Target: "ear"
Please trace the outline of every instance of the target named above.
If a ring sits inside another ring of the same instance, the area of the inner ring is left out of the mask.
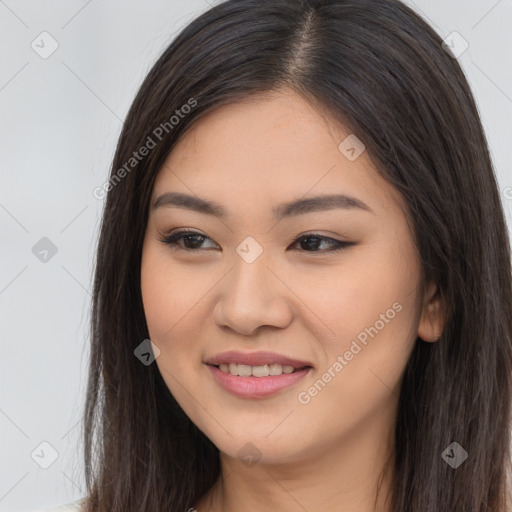
[[[438,341],[442,334],[444,326],[444,313],[442,307],[442,303],[439,291],[437,285],[431,282],[426,288],[423,299],[420,320],[418,326],[418,337],[427,342],[433,342]]]

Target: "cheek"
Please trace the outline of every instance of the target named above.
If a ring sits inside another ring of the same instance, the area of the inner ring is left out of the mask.
[[[193,392],[194,372],[192,361],[198,361],[199,356],[194,358],[194,345],[189,342],[195,338],[191,335],[190,324],[186,324],[191,320],[193,310],[191,306],[194,302],[194,297],[187,295],[188,290],[193,292],[197,287],[188,280],[188,287],[186,276],[169,266],[167,257],[161,253],[161,249],[150,244],[144,245],[141,267],[141,290],[144,309],[150,339],[160,348],[160,353],[155,362],[165,383],[172,394],[179,403],[188,409],[191,405],[189,392]]]
[[[347,363],[342,372],[344,389],[352,389],[354,397],[360,395],[361,401],[354,400],[353,405],[372,401],[362,390],[366,389],[376,399],[384,399],[390,396],[390,391],[397,388],[415,342],[419,308],[418,300],[421,271],[413,245],[401,246],[397,242],[395,246],[382,244],[372,255],[364,258],[364,265],[358,262],[353,264],[349,272],[339,278],[338,286],[331,286],[332,297],[326,297],[325,302],[331,315],[337,314],[337,320],[333,325],[339,341],[330,348],[330,360],[335,362],[339,354],[343,356]],[[336,312],[330,304],[335,304],[336,295],[338,307]]]
[[[405,258],[395,258],[392,250],[383,247],[378,250],[366,251],[364,257],[359,257],[355,252],[353,256],[347,256],[342,265],[295,276],[293,280],[294,290],[308,308],[314,315],[309,315],[311,319],[310,329],[315,323],[319,328],[319,338],[334,343],[353,338],[358,334],[378,322],[380,327],[383,314],[387,331],[390,324],[412,329],[417,316],[417,293],[419,281],[419,268]],[[398,315],[396,309],[402,310]]]
[[[178,303],[174,293],[172,293],[172,287],[166,286],[165,281],[165,277],[159,273],[156,266],[148,266],[149,270],[143,267],[141,274],[141,287],[144,310],[150,337],[161,349],[167,337],[168,332],[173,326],[174,318],[178,310]]]
[[[167,344],[179,326],[179,318],[186,318],[187,313],[191,311],[200,287],[195,281],[191,281],[192,276],[180,271],[179,267],[170,264],[170,259],[161,248],[150,242],[144,245],[141,265],[141,291],[145,315],[151,339],[156,343]]]
[[[161,248],[151,243],[144,246],[141,265],[141,289],[144,311],[150,338],[160,350],[160,354],[156,361],[164,379],[173,394],[177,391],[175,378],[180,382],[192,378],[201,365],[200,334],[203,329],[206,316],[202,308],[201,298],[205,295],[211,284],[207,279],[203,279],[200,273],[185,272],[179,265],[171,264],[171,259]]]
[[[336,374],[335,383],[328,386],[333,394],[325,393],[324,399],[338,400],[343,394],[335,394],[334,389],[342,390],[354,397],[359,396],[361,400],[352,401],[352,406],[372,402],[364,390],[382,400],[398,384],[416,338],[419,307],[418,298],[421,269],[417,255],[412,244],[406,243],[400,243],[377,243],[360,248],[363,255],[354,253],[346,258],[346,263],[335,269],[331,269],[313,286],[304,281],[303,294],[298,293],[329,329],[324,328],[322,336],[317,334],[326,357],[318,375],[330,369]],[[343,369],[338,365],[333,368],[340,355],[344,358]],[[332,378],[326,374],[326,380]]]

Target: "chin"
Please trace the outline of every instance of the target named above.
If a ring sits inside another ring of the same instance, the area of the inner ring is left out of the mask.
[[[280,436],[274,435],[274,433],[269,434],[275,426],[275,424],[264,433],[259,429],[252,430],[246,424],[229,430],[229,434],[222,430],[220,433],[216,427],[214,433],[204,432],[220,451],[228,457],[239,460],[249,467],[255,464],[278,464],[295,462],[301,458],[302,447],[304,443],[304,437],[293,433],[281,432]]]

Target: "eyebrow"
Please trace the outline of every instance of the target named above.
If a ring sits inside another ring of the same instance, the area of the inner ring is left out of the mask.
[[[374,213],[372,209],[365,203],[361,200],[354,197],[342,194],[331,194],[327,195],[320,195],[307,198],[303,198],[279,205],[273,208],[273,214],[276,219],[280,220],[287,217],[291,217],[305,214],[313,212],[337,209],[356,209],[369,212]],[[224,219],[228,217],[228,213],[224,206],[210,200],[207,200],[199,197],[177,192],[169,192],[161,195],[154,200],[152,210],[163,207],[175,207],[190,210]]]

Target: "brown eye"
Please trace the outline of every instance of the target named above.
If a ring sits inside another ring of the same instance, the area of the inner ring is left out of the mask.
[[[301,249],[307,252],[322,252],[322,253],[340,250],[356,244],[353,242],[348,242],[336,240],[329,237],[326,237],[314,234],[305,234],[296,239],[293,245],[299,244]],[[324,250],[318,250],[318,248],[322,246],[322,244],[332,248]]]
[[[196,251],[199,249],[203,248],[202,245],[205,240],[212,240],[205,235],[196,232],[188,231],[178,231],[167,236],[161,239],[161,243],[162,242],[170,246],[174,249],[190,251]]]

